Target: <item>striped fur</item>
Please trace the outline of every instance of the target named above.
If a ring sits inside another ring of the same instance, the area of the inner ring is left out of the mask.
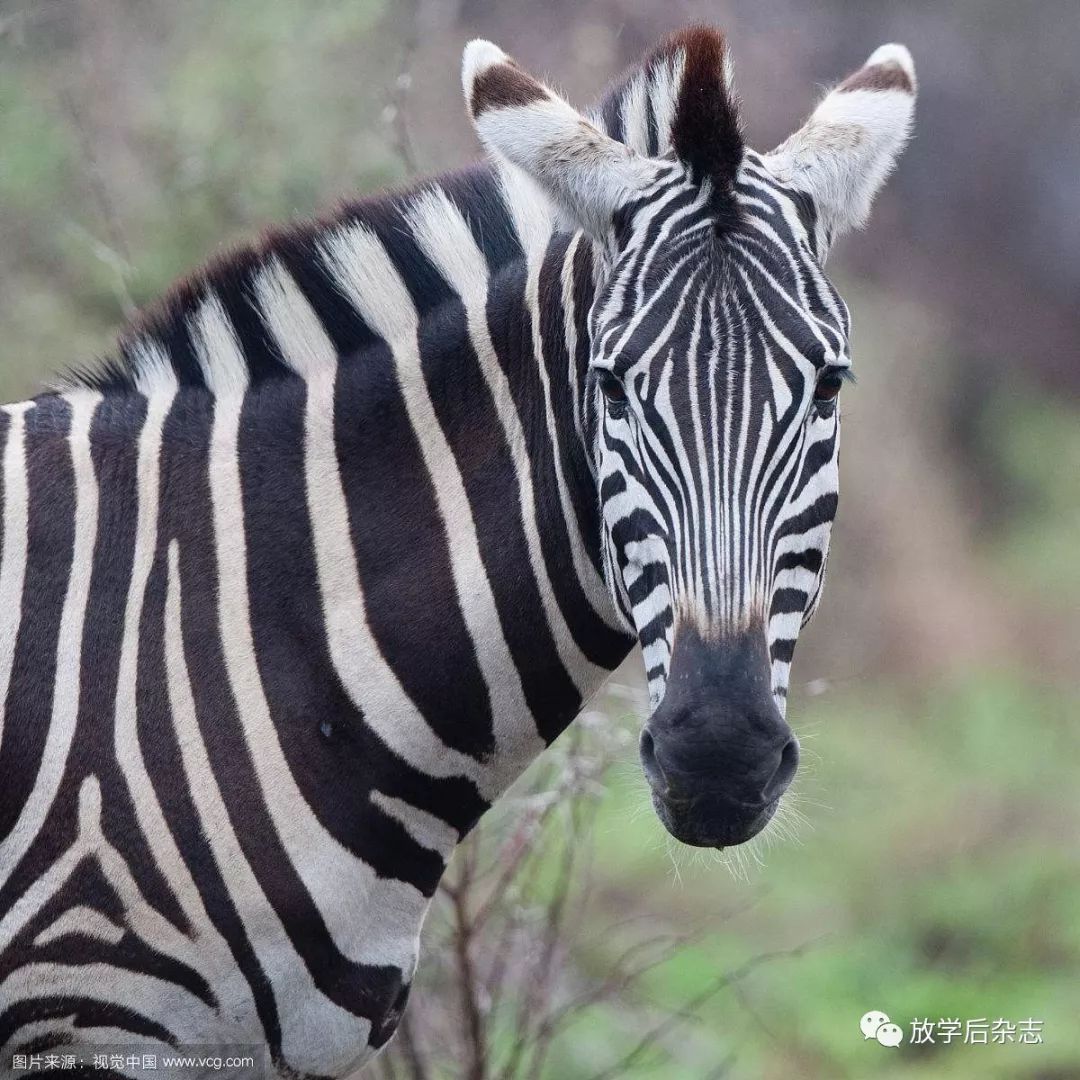
[[[846,310],[820,271],[813,186],[794,190],[768,159],[740,147],[735,113],[716,102],[724,137],[683,163],[697,77],[730,81],[726,53],[693,33],[666,44],[610,93],[589,124],[490,46],[474,46],[465,64],[470,107],[497,162],[346,208],[332,218],[274,233],[184,282],[123,336],[115,362],[75,375],[59,390],[1,410],[0,702],[0,1054],[77,1044],[265,1046],[277,1076],[345,1077],[387,1042],[406,1002],[425,911],[454,846],[640,639],[655,701],[660,701],[679,619],[713,630],[765,613],[777,696],[783,696],[795,635],[818,598],[836,489],[837,409],[813,402],[817,378],[848,366]],[[626,387],[626,408],[604,403],[604,378]],[[535,139],[524,149],[506,144],[533,116]],[[861,80],[857,94],[908,93]]]

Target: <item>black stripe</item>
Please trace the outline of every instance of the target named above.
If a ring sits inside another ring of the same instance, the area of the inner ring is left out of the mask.
[[[803,568],[808,570],[815,574],[820,572],[822,565],[822,553],[816,548],[811,548],[806,550],[797,552],[788,552],[780,556],[775,562],[775,572],[778,573],[786,569]]]
[[[478,246],[484,255],[490,272],[495,272],[508,263],[523,258],[524,254],[511,217],[504,200],[498,176],[490,166],[485,164],[464,169],[444,177],[439,184],[464,217]]]
[[[599,543],[600,535],[600,517],[592,471],[593,466],[580,439],[573,416],[571,394],[552,392],[552,400],[556,445],[553,449],[558,455],[569,494],[578,532],[597,577],[602,577]],[[541,351],[550,387],[556,388],[568,382],[572,368],[566,345],[567,314],[563,305],[562,273],[570,238],[557,236],[549,247],[540,271],[539,288],[539,304],[544,316],[540,321]],[[596,656],[601,666],[612,670],[623,661],[632,642],[624,632],[612,628],[595,613],[583,590],[571,602],[581,611],[581,622],[593,644],[590,656]],[[576,587],[581,585],[575,573],[565,575]]]
[[[253,252],[246,252],[234,259],[222,273],[216,286],[216,292],[231,323],[248,368],[250,382],[256,383],[273,376],[281,376],[287,369],[272,335],[268,332],[255,298],[253,283],[256,274],[265,262]]]
[[[127,928],[115,944],[92,936],[77,926],[65,933],[37,946],[33,944],[35,938],[75,905],[87,906],[107,914],[113,923],[123,930],[125,917],[119,900],[94,858],[88,855],[79,865],[65,884],[40,910],[11,943],[8,953],[0,958],[0,979],[24,963],[61,965],[73,968],[70,977],[73,986],[83,977],[78,968],[93,964],[105,965],[115,970],[117,983],[122,982],[124,971],[147,975],[183,988],[212,1008],[217,1008],[218,1002],[207,981],[192,967],[158,950]],[[103,996],[108,996],[108,987],[103,985],[101,989]]]
[[[807,595],[803,590],[792,588],[783,588],[776,591],[773,595],[770,608],[770,617],[790,613],[802,613],[806,605]]]
[[[362,361],[341,369],[335,392],[335,437],[342,484],[348,506],[351,537],[364,594],[369,625],[382,654],[429,725],[448,746],[483,760],[495,747],[489,696],[458,600],[451,565],[448,537],[417,435],[412,429],[390,349],[381,343],[366,350]],[[427,320],[424,333],[439,336],[435,320]],[[372,419],[358,424],[362,415]]]
[[[176,374],[180,384],[186,386],[201,386],[205,380],[197,357],[186,316],[196,309],[203,296],[203,289],[192,289],[191,298],[186,305],[159,322],[153,322],[151,338],[163,348]],[[132,371],[136,370],[139,351],[135,346],[139,338],[121,342],[122,361]]]
[[[379,339],[358,316],[335,282],[322,258],[318,256],[313,239],[303,232],[296,232],[279,243],[278,255],[319,318],[327,334],[334,345],[340,360],[353,359],[357,353],[375,345]]]
[[[796,639],[779,639],[771,643],[770,650],[770,656],[772,660],[784,662],[790,664],[792,660],[796,644]]]
[[[246,751],[220,651],[216,595],[217,569],[206,465],[214,405],[209,394],[198,389],[178,397],[163,427],[161,460],[162,496],[158,522],[159,534],[154,576],[147,590],[148,606],[155,609],[154,622],[161,625],[167,546],[175,538],[179,546],[179,574],[182,590],[182,634],[200,731],[236,835],[257,841],[274,830],[257,795],[258,785]],[[147,659],[140,658],[140,732],[165,812],[210,919],[227,944],[250,989],[267,1044],[275,1058],[281,1049],[281,1028],[272,988],[255,952],[241,913],[236,909],[223,877],[229,869],[218,866],[203,832],[186,786],[168,779],[184,776],[164,691],[160,633],[149,626],[144,612],[143,626],[154,634],[157,671],[147,669]],[[153,706],[153,716],[142,715],[142,709]],[[170,491],[183,492],[180,498],[167,498]],[[155,692],[159,701],[148,700]]]
[[[438,333],[421,332],[421,354],[424,373],[439,422],[450,445],[462,477],[476,527],[477,540],[505,639],[522,682],[526,702],[545,739],[549,741],[573,718],[580,704],[579,693],[562,663],[544,613],[541,592],[532,569],[522,512],[522,496],[504,429],[469,337],[463,305],[456,297],[444,307]]]
[[[27,1026],[53,1019],[68,1020],[77,1027],[97,1027],[114,1028],[176,1047],[177,1043],[171,1031],[156,1021],[130,1009],[108,1002],[81,995],[33,997],[13,1003],[0,1014],[0,1047],[6,1047],[18,1031]]]
[[[394,756],[371,730],[337,678],[329,652],[308,514],[296,509],[305,506],[305,386],[298,382],[275,388],[273,394],[256,391],[246,397],[241,423],[239,445],[248,554],[249,603],[256,655],[273,722],[294,779],[323,826],[348,850],[374,867],[381,877],[405,880],[429,896],[445,868],[440,857],[419,845],[397,821],[388,817],[369,801],[372,789],[401,799],[439,817],[464,834],[487,807],[470,781],[430,778]]]
[[[647,92],[645,96],[647,133],[647,146],[646,153],[653,158],[659,154],[659,131],[653,94]]]
[[[798,514],[786,520],[778,531],[777,540],[787,536],[805,533],[818,526],[830,522],[834,519],[836,512],[838,497],[836,493],[826,493],[818,498],[815,502]]]
[[[74,534],[74,477],[68,438],[71,419],[71,407],[62,398],[43,398],[25,413],[26,474],[28,489],[28,546],[21,612],[5,709],[4,739],[0,747],[0,775],[3,779],[3,795],[0,799],[0,838],[9,835],[35,785],[49,732],[55,683],[57,642],[73,552]],[[13,900],[9,884],[0,894],[0,910],[5,910]]]
[[[403,214],[410,200],[404,197],[380,201],[364,206],[356,219],[375,233],[406,288],[421,319],[430,313],[434,313],[454,295],[435,266],[419,246]]]
[[[66,784],[67,806],[64,812],[73,819],[77,813],[77,794],[84,776],[95,774],[102,789],[102,831],[126,860],[146,901],[183,932],[190,932],[188,919],[166,880],[139,827],[130,794],[113,754],[114,716],[125,611],[134,553],[136,524],[138,439],[146,417],[146,401],[141,395],[106,396],[97,406],[90,432],[91,457],[99,486],[98,535],[87,602],[80,683],[80,708],[75,740],[82,751],[72,759],[73,770]],[[44,834],[56,828],[52,819]]]
[[[401,974],[398,968],[355,964],[338,951],[323,917],[286,852],[266,808],[231,690],[219,639],[216,597],[218,573],[206,464],[214,405],[206,394],[192,393],[176,404],[167,424],[177,429],[166,433],[168,469],[177,489],[187,493],[187,500],[162,504],[162,546],[169,536],[179,540],[180,578],[186,590],[182,611],[182,631],[200,730],[221,796],[245,857],[259,885],[278,916],[319,991],[346,1011],[378,1022],[400,987]],[[252,949],[242,917],[235,910],[211,857],[193,846],[187,849],[190,865],[210,917],[225,938],[253,992],[267,1040],[275,1057],[280,1046],[280,1028],[272,991]]]
[[[554,483],[554,451],[549,436],[544,408],[544,395],[528,329],[529,319],[522,319],[521,300],[525,295],[527,269],[524,265],[515,265],[500,276],[497,287],[490,290],[487,310],[489,327],[498,360],[506,376],[526,434],[528,454],[531,467],[534,503],[541,535],[545,540],[542,553],[556,600],[577,646],[591,662],[610,669],[617,665],[629,647],[625,638],[606,627],[600,631],[576,574],[566,572],[573,564],[572,551],[559,495]],[[614,660],[617,640],[623,652]]]
[[[622,100],[626,89],[625,84],[620,92],[609,94],[604,100],[601,107],[601,114],[604,131],[614,139],[620,142],[624,142],[624,129],[622,117]]]

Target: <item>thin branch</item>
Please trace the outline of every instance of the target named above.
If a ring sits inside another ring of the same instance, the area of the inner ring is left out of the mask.
[[[418,3],[414,0],[408,29],[403,39],[401,56],[392,90],[387,96],[383,116],[391,131],[391,143],[405,170],[407,177],[416,176],[420,171],[410,133],[407,116],[407,100],[412,87],[412,65],[420,43]]]
[[[413,1023],[412,1015],[407,1008],[403,1013],[398,1029],[396,1041],[401,1049],[401,1056],[404,1058],[410,1080],[428,1080],[429,1076],[428,1070],[419,1046]]]
[[[138,309],[127,285],[132,273],[132,262],[120,215],[113,200],[83,113],[69,85],[63,84],[59,90],[61,104],[76,134],[81,155],[85,164],[85,177],[106,232],[108,243],[92,237],[91,248],[96,256],[113,271],[114,292],[124,317],[131,318]]]
[[[471,953],[472,935],[468,899],[472,870],[473,846],[462,851],[461,868],[456,885],[446,887],[445,891],[450,898],[453,908],[455,925],[454,942],[457,965],[461,1006],[465,1021],[468,1062],[464,1076],[469,1080],[487,1080],[487,1059],[484,1020],[480,1007],[476,973]]]
[[[612,1065],[593,1076],[590,1080],[612,1080],[621,1076],[668,1033],[687,1020],[696,1019],[695,1011],[724,989],[766,964],[782,959],[798,957],[807,951],[813,943],[805,943],[792,949],[761,953],[721,976],[692,998],[679,1010],[670,1014],[641,1038],[630,1051]]]
[[[516,1026],[518,1037],[509,1059],[500,1075],[503,1080],[511,1080],[528,1059],[535,1046],[535,1033],[544,1016],[543,1001],[548,991],[554,956],[559,944],[568,894],[578,850],[577,806],[570,804],[571,828],[569,834],[564,838],[562,856],[547,913],[539,958],[519,1007]]]

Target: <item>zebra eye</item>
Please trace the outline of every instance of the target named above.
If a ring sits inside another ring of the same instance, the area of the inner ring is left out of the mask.
[[[821,404],[828,403],[835,400],[843,383],[843,376],[838,371],[826,371],[818,379],[814,393],[814,402]]]
[[[599,379],[600,388],[608,404],[615,407],[625,405],[628,399],[625,388],[621,380],[610,371],[605,370],[600,372]]]

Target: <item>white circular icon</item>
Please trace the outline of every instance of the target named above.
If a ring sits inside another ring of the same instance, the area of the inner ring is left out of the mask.
[[[860,1028],[863,1034],[864,1040],[875,1039],[878,1028],[885,1024],[889,1023],[889,1017],[883,1012],[877,1010],[873,1010],[864,1014],[860,1021]]]
[[[902,1042],[904,1037],[902,1028],[898,1025],[890,1022],[880,1024],[875,1033],[875,1037],[880,1044],[887,1047],[898,1047]]]

